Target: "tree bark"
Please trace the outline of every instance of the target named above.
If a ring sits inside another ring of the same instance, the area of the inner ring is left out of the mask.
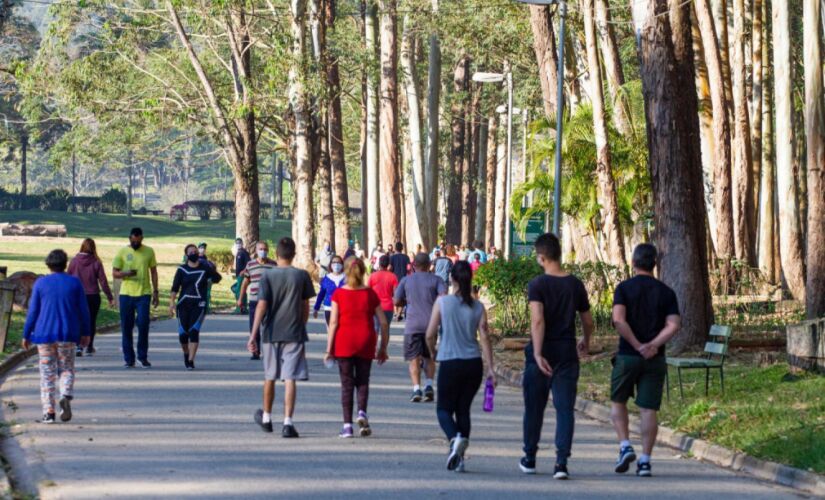
[[[530,21],[533,34],[533,46],[539,70],[540,83],[543,99],[543,107],[545,115],[549,120],[554,121],[556,117],[558,52],[552,22],[552,14],[549,6],[529,5]]]
[[[380,190],[382,205],[381,214],[382,238],[385,243],[402,241],[400,174],[400,159],[398,147],[398,100],[397,67],[398,53],[396,35],[396,10],[397,0],[379,0],[380,20],[381,77],[380,82],[380,113],[379,148]]]
[[[821,20],[822,12],[819,0],[804,0],[803,11],[805,85],[805,125],[807,144],[807,184],[808,196],[807,227],[808,231],[807,246],[806,314],[809,320],[825,316],[825,93],[823,93],[823,72]]]
[[[713,202],[714,186],[713,178],[715,150],[716,151],[713,127],[713,111],[710,93],[710,85],[701,34],[694,11],[692,11],[691,25],[694,53],[695,79],[699,109],[699,119],[701,134],[701,144],[703,179],[705,203],[707,208],[709,248],[709,257],[712,263],[716,258],[714,250],[717,233],[712,228],[716,228],[716,214]]]
[[[439,218],[438,214],[439,186],[438,182],[440,170],[439,164],[440,122],[441,65],[441,54],[439,37],[436,30],[430,34],[429,43],[428,68],[427,125],[427,143],[424,198],[428,210],[427,216],[429,240],[434,245],[438,237]],[[433,0],[433,13],[437,19],[438,9],[438,0]]]
[[[370,231],[369,227],[372,221],[369,217],[368,202],[368,188],[369,182],[367,172],[367,143],[368,139],[367,128],[368,103],[367,92],[368,73],[369,69],[365,64],[361,69],[360,130],[360,189],[361,211],[361,230],[360,243],[365,252],[371,252],[370,239]],[[362,42],[366,40],[366,2],[361,0],[360,5],[361,21],[360,25]]]
[[[759,247],[763,244],[759,238],[759,206],[761,182],[762,148],[762,104],[763,82],[762,48],[763,40],[762,36],[763,12],[762,5],[765,0],[753,0],[752,10],[751,49],[751,94],[750,98],[751,106],[751,142],[752,150],[751,173],[752,177],[751,204],[754,208],[753,219],[753,228],[754,254],[758,266]]]
[[[132,218],[133,203],[134,191],[133,183],[134,179],[133,168],[133,155],[130,150],[127,154],[127,193],[126,213],[127,217]]]
[[[612,103],[612,119],[617,131],[625,136],[632,132],[632,124],[630,116],[630,107],[622,88],[625,83],[623,69],[607,0],[595,0],[595,15],[596,27],[603,59],[605,72]]]
[[[570,31],[572,30],[567,30],[565,34],[565,56],[564,77],[567,88],[567,93],[566,102],[569,106],[571,115],[575,112],[582,98],[581,93],[580,78],[578,64],[577,52],[574,41],[575,34]]]
[[[478,85],[468,85],[471,96],[468,102],[467,113],[465,117],[465,153],[462,171],[462,196],[461,243],[473,243],[475,232],[476,188],[478,169],[477,161],[478,141],[478,134],[476,114],[479,104],[480,94]],[[468,78],[469,76],[469,65],[468,67]]]
[[[660,253],[659,272],[662,281],[674,289],[679,302],[683,326],[670,344],[675,353],[704,341],[712,321],[712,309],[708,275],[704,202],[700,187],[702,181],[699,132],[690,25],[689,5],[677,0],[654,0],[649,2],[634,4],[634,14],[640,47],[640,70],[643,88],[648,136],[649,161],[654,201],[655,240]],[[669,16],[659,15],[669,9]]]
[[[497,139],[498,123],[498,118],[494,112],[488,119],[487,142],[486,175],[486,196],[485,217],[484,240],[485,244],[488,248],[494,244],[495,239],[494,235],[495,227],[495,205],[497,197],[497,189],[496,185],[498,160],[497,155],[498,143]]]
[[[485,238],[487,198],[487,184],[488,128],[487,117],[480,116],[478,120],[479,121],[477,142],[478,146],[477,158],[476,159],[478,168],[477,183],[477,196],[475,200],[475,229],[474,240],[486,244]]]
[[[20,183],[21,181],[20,192],[21,197],[20,200],[20,209],[25,208],[25,198],[27,195],[27,160],[29,137],[27,133],[23,133],[20,138],[21,152]]]
[[[624,243],[620,225],[615,179],[612,172],[611,159],[603,97],[601,70],[594,23],[594,0],[583,0],[583,18],[586,41],[586,48],[591,87],[590,89],[596,151],[597,198],[600,205],[600,218],[603,243],[609,263],[624,268],[625,260]]]
[[[497,154],[495,195],[494,232],[494,240],[496,248],[503,252],[506,245],[506,215],[505,213],[507,202],[506,196],[507,192],[507,177],[509,174],[507,167],[507,158],[509,154],[508,147],[508,142],[506,138],[498,143]],[[504,122],[504,118],[500,118]]]
[[[794,171],[792,84],[790,22],[789,6],[787,2],[776,0],[771,2],[772,10],[775,112],[777,197],[779,214],[778,219],[781,267],[787,286],[794,298],[801,301],[805,301],[805,273],[803,255],[802,235],[798,197],[798,189]]]
[[[465,55],[458,61],[454,71],[454,88],[455,94],[451,111],[452,146],[450,157],[450,168],[447,181],[448,185],[446,211],[446,239],[448,243],[456,244],[461,243],[462,235],[462,174],[465,151],[465,118],[468,82],[469,82],[469,57]]]
[[[776,177],[774,159],[773,108],[773,99],[771,85],[765,85],[761,96],[762,102],[761,137],[764,142],[761,152],[762,158],[760,177],[759,247],[758,251],[759,269],[770,283],[779,283],[778,260],[776,256],[777,241],[776,228]],[[763,35],[761,47],[761,59],[763,70],[763,82],[769,82],[771,69],[769,49],[767,23],[763,21],[762,26]],[[761,1],[762,19],[767,19],[767,1]]]
[[[729,122],[733,120],[733,101],[731,77],[730,53],[729,48],[730,44],[729,33],[728,0],[711,0],[715,26],[722,64],[726,102],[728,109],[728,118]]]
[[[365,18],[365,41],[367,56],[367,126],[366,157],[367,183],[361,188],[367,190],[368,203],[366,208],[369,222],[368,233],[368,241],[365,249],[368,253],[378,244],[382,242],[381,227],[381,197],[379,181],[379,127],[378,104],[379,89],[378,66],[377,9],[372,0],[368,0]]]

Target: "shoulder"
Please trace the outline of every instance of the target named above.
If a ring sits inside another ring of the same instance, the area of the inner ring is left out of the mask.
[[[536,289],[545,285],[548,278],[546,274],[542,274],[535,277],[528,282],[528,289]]]

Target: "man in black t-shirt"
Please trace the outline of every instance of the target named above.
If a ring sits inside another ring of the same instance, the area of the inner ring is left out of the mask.
[[[528,286],[528,297],[531,319],[531,342],[525,349],[525,368],[522,381],[525,404],[523,427],[525,456],[521,459],[520,468],[525,474],[536,474],[536,455],[549,394],[552,390],[554,408],[556,412],[556,460],[554,479],[568,479],[567,460],[571,453],[574,425],[574,410],[579,374],[579,356],[588,353],[590,338],[594,328],[586,289],[581,281],[563,270],[560,263],[561,251],[559,239],[553,233],[547,233],[536,239],[535,248],[538,262],[545,272],[531,281]],[[578,312],[581,320],[584,335],[580,343],[576,343],[575,317]]]
[[[680,329],[680,319],[676,295],[673,290],[652,275],[657,256],[656,248],[649,244],[640,244],[634,249],[633,258],[634,277],[619,284],[614,292],[613,323],[620,337],[618,350],[611,377],[611,398],[612,404],[611,419],[620,441],[620,451],[615,470],[618,474],[626,472],[636,456],[629,440],[627,400],[633,396],[640,410],[643,451],[637,465],[637,476],[651,477],[650,457],[657,434],[657,412],[660,408],[664,383],[667,372],[665,356],[665,345]]]
[[[400,242],[395,243],[395,253],[389,256],[391,270],[396,276],[399,283],[407,276],[409,267],[411,262],[410,258],[404,252],[404,245]],[[400,321],[404,319],[404,315],[405,307],[401,306],[395,306],[395,315],[397,320]]]

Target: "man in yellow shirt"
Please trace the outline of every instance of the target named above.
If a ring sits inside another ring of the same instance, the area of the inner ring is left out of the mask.
[[[148,350],[149,312],[150,300],[153,307],[157,309],[159,302],[157,264],[153,249],[142,244],[143,233],[141,228],[137,227],[131,230],[129,238],[130,246],[120,249],[113,262],[113,278],[122,280],[119,301],[122,336],[122,349],[126,368],[134,368],[136,357],[133,342],[133,331],[136,323],[138,330],[137,359],[144,369],[152,366],[148,359]]]

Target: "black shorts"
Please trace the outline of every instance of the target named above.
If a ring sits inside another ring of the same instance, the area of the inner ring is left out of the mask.
[[[430,353],[426,343],[425,334],[423,333],[404,334],[404,357],[405,361],[411,361],[417,358],[430,359]]]

